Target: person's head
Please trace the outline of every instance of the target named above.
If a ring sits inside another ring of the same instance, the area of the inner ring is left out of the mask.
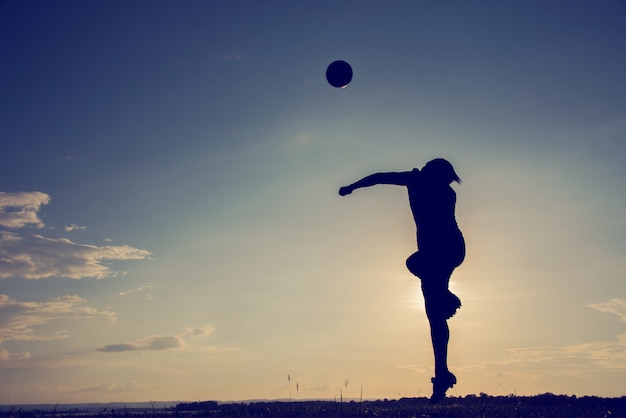
[[[432,160],[425,164],[421,171],[425,176],[434,181],[445,183],[447,186],[453,182],[461,183],[461,179],[459,177],[456,173],[451,163],[443,158],[438,158]]]

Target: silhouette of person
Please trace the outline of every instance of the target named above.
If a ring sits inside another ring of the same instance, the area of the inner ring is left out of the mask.
[[[350,194],[356,189],[381,184],[397,185],[407,187],[410,206],[417,229],[417,240],[418,250],[406,260],[407,269],[421,280],[421,287],[425,302],[426,313],[430,324],[435,363],[435,376],[431,380],[433,387],[432,402],[437,402],[444,398],[447,390],[457,383],[456,376],[448,370],[447,353],[449,338],[449,328],[447,322],[461,306],[461,300],[449,290],[448,285],[453,270],[461,264],[465,257],[465,241],[455,219],[456,192],[450,186],[452,182],[461,182],[451,163],[444,159],[440,158],[428,162],[421,171],[416,168],[411,171],[378,173],[367,176],[356,182],[339,189],[339,195],[344,196]]]

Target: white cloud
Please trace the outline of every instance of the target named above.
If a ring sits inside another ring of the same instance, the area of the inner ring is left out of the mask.
[[[50,200],[50,196],[41,192],[26,192],[12,193],[0,192],[0,226],[11,228],[21,228],[30,225],[36,227],[41,228],[45,225],[37,215],[42,205],[48,204]]]
[[[0,345],[4,342],[11,341],[35,341],[56,340],[65,338],[69,335],[64,330],[48,335],[40,335],[35,332],[34,327],[43,325],[51,321],[61,319],[96,319],[115,320],[115,313],[110,311],[102,311],[89,306],[84,306],[86,300],[76,295],[68,295],[55,298],[45,302],[23,302],[12,299],[5,294],[0,294]],[[10,353],[0,346],[0,356],[2,360],[26,358],[30,357],[30,353]]]
[[[206,325],[199,327],[193,327],[185,328],[181,336],[176,335],[172,336],[152,336],[135,341],[105,345],[97,348],[96,352],[115,353],[133,351],[155,351],[184,348],[187,344],[182,336],[199,337],[209,336],[214,331],[214,327]]]
[[[605,303],[589,304],[586,306],[601,312],[613,314],[618,316],[622,322],[626,322],[626,301],[616,298],[614,298]]]
[[[0,360],[16,360],[29,359],[31,356],[29,352],[15,353],[11,353],[7,350],[1,347],[0,348]]]
[[[155,286],[152,284],[148,284],[141,287],[120,292],[119,295],[120,296],[125,296],[129,294],[142,292],[147,289],[153,288]]]
[[[110,353],[145,350],[157,351],[171,349],[177,349],[185,346],[184,340],[178,336],[155,336],[153,337],[149,337],[136,342],[115,344],[105,345],[96,349],[96,351]]]
[[[23,235],[6,231],[0,231],[0,279],[12,277],[23,277],[29,279],[40,279],[55,276],[79,279],[90,277],[101,279],[115,275],[108,266],[101,263],[106,260],[140,260],[151,256],[148,251],[124,245],[118,246],[112,245],[98,246],[76,243],[64,238],[54,239],[44,237],[40,235]]]
[[[39,279],[55,276],[79,279],[88,277],[103,278],[115,275],[108,266],[104,265],[102,261],[115,260],[140,260],[151,256],[148,251],[124,245],[112,245],[98,246],[76,243],[64,238],[55,239],[37,235],[25,235],[14,232],[0,230],[0,279],[12,277],[21,277],[29,279]],[[0,227],[15,229],[30,226],[41,228],[45,226],[37,214],[42,206],[49,203],[50,196],[41,192],[30,192],[10,193],[0,192]],[[65,231],[85,230],[86,226],[72,224],[64,227]]]
[[[86,230],[87,228],[86,226],[82,226],[74,224],[70,224],[72,225],[64,226],[64,230],[67,232],[71,232],[77,230]]]

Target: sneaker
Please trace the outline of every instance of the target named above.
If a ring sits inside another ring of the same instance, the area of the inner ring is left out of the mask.
[[[444,399],[446,395],[446,391],[454,386],[457,382],[456,376],[449,371],[443,374],[432,378],[431,381],[433,384],[433,393],[430,399],[431,403],[436,403]]]

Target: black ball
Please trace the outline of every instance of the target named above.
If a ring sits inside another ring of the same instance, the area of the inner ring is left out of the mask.
[[[336,60],[329,65],[326,71],[326,78],[329,84],[337,88],[345,88],[351,81],[353,76],[353,72],[351,66],[347,62],[340,60]]]

